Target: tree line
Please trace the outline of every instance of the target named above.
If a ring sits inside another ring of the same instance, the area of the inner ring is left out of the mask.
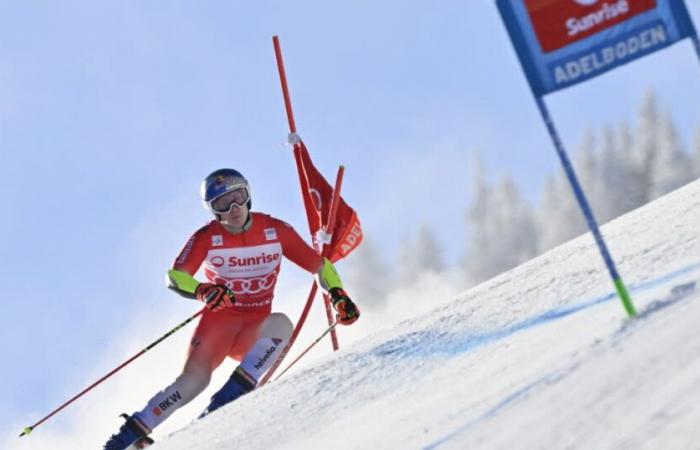
[[[624,122],[615,127],[607,125],[597,131],[586,129],[572,156],[574,167],[599,224],[603,224],[623,214],[639,207],[700,177],[700,127],[697,132],[691,149],[685,149],[670,113],[661,109],[656,95],[650,91],[643,100],[632,125]],[[546,179],[538,202],[534,206],[524,199],[512,177],[506,176],[494,182],[489,181],[486,170],[477,154],[472,165],[471,198],[466,215],[468,237],[465,258],[458,269],[463,287],[476,284],[522,263],[552,248],[588,231],[585,222],[562,168]],[[423,225],[412,239],[402,242],[395,271],[390,270],[369,235],[346,270],[362,298],[382,300],[395,285],[410,285],[426,274],[439,274],[446,270],[439,243],[429,225]]]

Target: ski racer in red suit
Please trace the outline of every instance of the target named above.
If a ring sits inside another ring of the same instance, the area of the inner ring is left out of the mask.
[[[251,198],[247,180],[235,169],[220,169],[209,175],[202,184],[202,200],[216,218],[192,234],[168,273],[168,286],[183,296],[203,301],[207,306],[192,337],[187,359],[182,372],[173,383],[155,395],[142,410],[129,416],[124,414],[126,421],[104,446],[104,450],[122,450],[134,444],[138,449],[152,442],[147,436],[177,409],[192,400],[208,386],[213,371],[228,357],[241,362],[224,386],[212,396],[210,403],[200,418],[254,389],[258,381],[278,357],[291,336],[293,326],[287,315],[271,312],[274,290],[283,256],[318,277],[319,283],[331,296],[339,323],[349,325],[359,318],[359,310],[344,291],[340,279],[331,262],[317,254],[288,224],[271,216],[251,211]],[[202,266],[207,282],[199,282],[193,277]]]

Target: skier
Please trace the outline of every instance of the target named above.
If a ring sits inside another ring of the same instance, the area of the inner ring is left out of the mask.
[[[270,313],[282,256],[317,276],[320,286],[329,293],[340,324],[349,325],[358,319],[360,312],[343,289],[341,281],[332,263],[315,252],[289,224],[268,215],[251,211],[251,197],[248,183],[241,173],[232,169],[219,169],[206,177],[201,186],[201,198],[215,218],[192,235],[168,272],[168,287],[185,297],[199,299],[207,306],[192,337],[186,362],[182,372],[173,383],[155,395],[142,410],[131,415],[122,414],[126,421],[104,446],[104,450],[122,450],[132,445],[140,449],[153,441],[147,436],[177,409],[192,400],[206,388],[213,372],[228,356],[240,362],[228,380],[213,396],[200,418],[254,389],[259,379],[279,356],[291,336],[293,326],[288,317],[281,313]],[[203,263],[207,282],[199,282],[193,277]]]

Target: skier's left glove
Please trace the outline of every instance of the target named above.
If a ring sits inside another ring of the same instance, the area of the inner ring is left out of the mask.
[[[340,288],[333,288],[329,290],[333,305],[337,313],[336,318],[338,322],[343,325],[349,325],[355,322],[359,318],[360,314],[359,308],[355,305],[344,290]]]
[[[205,303],[208,308],[214,312],[232,306],[235,302],[235,294],[229,289],[224,286],[210,283],[200,283],[197,287],[195,293],[197,299]]]

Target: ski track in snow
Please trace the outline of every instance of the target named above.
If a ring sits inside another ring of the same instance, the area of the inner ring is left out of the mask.
[[[153,449],[300,448],[380,448],[637,449],[700,449],[700,405],[700,334],[695,331],[700,317],[700,182],[695,182],[603,227],[603,232],[639,312],[637,319],[627,320],[590,235],[583,236],[472,289],[429,314],[404,322],[389,330],[383,330],[316,364],[253,392],[230,405],[158,442]]]
[[[494,416],[512,403],[524,397],[540,385],[553,383],[563,378],[574,370],[580,365],[577,363],[565,369],[556,371],[543,376],[510,394],[478,418],[469,421],[453,432],[424,447],[425,450],[430,450],[438,448],[480,422]],[[510,330],[504,330],[504,336],[512,334],[525,328],[542,325],[548,322],[559,319],[587,308],[618,298],[616,294],[612,293],[603,297],[566,308],[561,308],[550,311],[540,316],[527,320]],[[651,303],[645,310],[639,312],[637,320],[644,320],[654,313],[672,305],[696,293],[696,286],[700,283],[700,279],[676,286],[672,289],[668,298]],[[700,269],[700,264],[694,264],[684,269],[672,273],[631,290],[633,292],[639,292],[652,287],[662,285],[668,281],[692,271]],[[617,334],[621,334],[633,325],[625,324]],[[487,340],[492,342],[502,336]]]
[[[457,355],[511,336],[516,333],[534,327],[541,326],[592,307],[618,299],[617,293],[612,292],[603,296],[590,300],[583,301],[572,305],[553,309],[544,313],[524,320],[508,327],[477,335],[450,335],[446,333],[436,333],[432,331],[418,332],[399,336],[377,347],[373,352],[382,355],[389,355],[397,353],[404,357],[430,358]],[[685,268],[630,288],[630,294],[640,293],[664,285],[677,278],[692,272],[700,270],[700,263],[696,263]],[[661,301],[652,308],[639,312],[639,319],[644,317],[679,298],[684,297],[672,293],[671,299]],[[693,293],[696,281],[674,287],[682,292],[688,289]]]

